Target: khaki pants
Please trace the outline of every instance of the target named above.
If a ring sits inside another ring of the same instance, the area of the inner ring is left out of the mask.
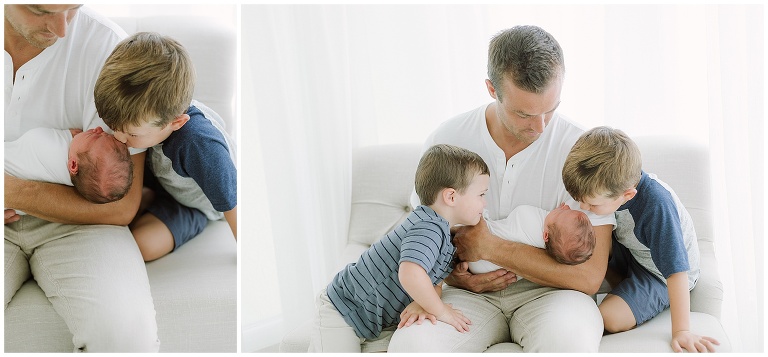
[[[516,342],[527,352],[579,352],[596,353],[603,333],[602,319],[594,300],[589,296],[580,292],[544,287],[525,280],[520,280],[504,290],[492,293],[478,294],[444,285],[442,300],[460,311],[471,320],[470,331],[466,333],[460,333],[452,326],[444,323],[415,325],[397,330],[392,337],[388,347],[388,352],[482,352],[490,346],[501,342]]]
[[[67,225],[48,222],[25,214],[20,221],[5,225],[4,302],[6,307],[22,284],[32,276],[48,298],[57,313],[63,318],[72,334],[75,352],[157,352],[159,348],[155,312],[144,262],[128,227],[105,225]]]

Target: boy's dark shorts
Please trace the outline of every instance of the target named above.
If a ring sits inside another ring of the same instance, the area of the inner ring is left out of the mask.
[[[635,318],[637,326],[657,315],[669,306],[668,290],[666,284],[638,263],[631,254],[627,248],[613,238],[612,243],[612,254],[607,267],[625,277],[623,281],[613,288],[610,294],[619,296],[628,304]]]
[[[206,215],[199,210],[182,205],[175,200],[171,195],[161,189],[155,191],[155,199],[146,210],[154,215],[165,224],[172,234],[174,239],[174,250],[187,242],[202,232],[209,222]]]

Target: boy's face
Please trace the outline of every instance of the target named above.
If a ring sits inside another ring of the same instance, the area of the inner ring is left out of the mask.
[[[457,193],[457,222],[450,222],[453,224],[474,225],[478,223],[482,217],[483,212],[486,205],[486,200],[485,196],[488,190],[489,184],[489,175],[483,175],[477,174],[474,178],[463,194]]]
[[[164,127],[160,127],[153,125],[156,120],[154,119],[143,121],[141,126],[130,125],[124,131],[115,131],[114,134],[117,139],[130,147],[140,149],[152,147],[164,141],[170,136],[172,132],[182,127],[189,119],[188,114],[182,114],[176,118],[170,123]]]
[[[590,211],[598,215],[605,215],[614,213],[618,208],[634,196],[627,198],[626,193],[615,198],[610,198],[605,196],[601,196],[585,198],[582,202],[579,203],[581,209]]]

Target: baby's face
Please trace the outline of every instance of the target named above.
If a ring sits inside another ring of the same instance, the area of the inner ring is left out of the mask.
[[[577,221],[578,217],[584,214],[583,212],[576,210],[572,210],[569,206],[564,203],[563,202],[560,206],[549,212],[545,218],[544,222],[544,226],[557,225],[560,227],[570,227],[574,225]]]
[[[98,155],[107,158],[114,157],[114,155],[100,155],[103,153],[113,152],[115,147],[118,145],[124,145],[112,135],[103,131],[102,127],[98,127],[82,132],[74,136],[69,149],[69,158],[76,158],[78,153],[89,152],[93,155]]]

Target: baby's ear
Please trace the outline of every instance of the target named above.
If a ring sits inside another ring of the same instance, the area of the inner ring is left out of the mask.
[[[549,232],[547,227],[545,225],[543,233],[543,240],[546,244],[548,242],[549,238]]]
[[[76,159],[74,158],[69,158],[67,164],[69,173],[72,175],[76,175],[78,172],[78,163]]]

